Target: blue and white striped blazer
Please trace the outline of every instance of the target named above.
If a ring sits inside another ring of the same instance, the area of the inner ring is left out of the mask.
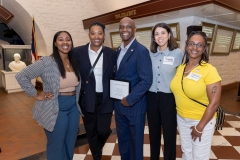
[[[21,87],[26,93],[29,96],[33,96],[37,94],[37,91],[34,86],[31,82],[31,79],[33,79],[40,76],[43,81],[43,91],[46,92],[50,92],[54,94],[54,97],[50,100],[37,100],[32,111],[33,113],[33,118],[43,127],[47,130],[51,132],[54,128],[58,114],[59,109],[58,102],[58,95],[60,83],[60,74],[57,63],[55,62],[54,58],[50,56],[45,56],[47,57],[43,57],[23,70],[16,74],[16,78]],[[78,102],[81,83],[79,83],[79,84],[76,88],[76,103],[81,114],[81,110],[79,105]]]

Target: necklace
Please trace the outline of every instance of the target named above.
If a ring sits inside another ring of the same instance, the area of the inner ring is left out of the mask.
[[[184,72],[184,74],[191,72],[194,68],[198,66],[200,64],[198,64],[193,67],[188,71]]]
[[[62,59],[62,60],[66,65],[68,69],[70,66],[69,64]]]

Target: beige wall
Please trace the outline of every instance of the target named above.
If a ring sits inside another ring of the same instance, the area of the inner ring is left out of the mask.
[[[34,16],[35,20],[36,37],[37,47],[37,55],[42,56],[50,55],[52,52],[52,40],[55,33],[60,30],[66,30],[70,32],[73,38],[74,46],[77,46],[85,44],[89,41],[88,38],[88,31],[83,29],[82,20],[88,18],[101,14],[132,5],[144,2],[149,0],[121,0],[123,1],[111,0],[109,1],[103,0],[47,0],[43,1],[35,0],[2,0],[1,5],[14,14],[14,17],[7,25],[15,31],[17,32],[20,37],[21,37],[25,44],[31,44],[31,36],[32,20],[32,16]],[[2,61],[0,58],[0,70],[4,69],[3,68]],[[2,85],[1,80],[0,81],[0,88]]]
[[[75,46],[82,45],[88,42],[88,37],[87,32],[83,28],[82,20],[88,18],[101,14],[125,7],[135,4],[143,2],[148,0],[121,0],[123,1],[111,0],[109,1],[103,0],[47,0],[43,1],[35,0],[3,0],[2,3],[3,6],[14,14],[14,18],[10,22],[8,25],[16,31],[27,45],[31,43],[31,36],[32,16],[34,16],[36,24],[37,47],[37,51],[39,56],[50,55],[52,51],[52,40],[55,33],[60,30],[66,30],[70,32],[73,37],[74,43]]]
[[[240,68],[240,52],[232,52],[227,56],[210,56],[210,63],[216,67],[222,79],[222,85],[224,85],[232,83],[238,81],[240,82],[240,76],[239,78]]]
[[[42,56],[46,55],[50,55],[52,51],[52,40],[55,33],[60,30],[66,30],[70,32],[73,37],[75,46],[86,43],[87,37],[86,31],[83,30],[82,19],[94,16],[100,14],[94,4],[92,0],[68,0],[70,1],[62,0],[49,0],[45,1],[33,0],[9,0],[5,2],[2,5],[12,12],[13,12],[14,16],[13,20],[8,24],[13,26],[12,27],[22,38],[26,44],[31,44],[31,17],[34,16],[36,24],[37,48],[38,55]]]
[[[222,85],[224,85],[236,82],[240,82],[240,51],[236,52],[230,52],[230,54],[228,55],[223,55],[219,56],[213,55],[210,54],[209,59],[211,64],[213,64],[217,69],[222,79]],[[210,23],[224,26],[240,30],[240,25],[238,28],[233,26],[218,22],[216,17],[216,21],[211,20],[199,17],[194,17],[193,22],[193,24],[198,25],[200,25],[201,21],[208,22]]]
[[[122,1],[118,0],[93,0],[94,3],[99,12],[102,14],[117,10],[123,8],[137,4],[142,3],[147,1],[151,1],[149,0],[120,0]]]
[[[14,29],[21,37],[26,44],[31,44],[31,38],[32,16],[35,16],[37,41],[37,51],[40,56],[50,55],[52,51],[52,40],[55,33],[60,30],[66,30],[70,32],[73,37],[74,45],[77,46],[85,44],[88,42],[88,31],[83,29],[82,20],[88,18],[112,11],[132,5],[144,2],[149,0],[122,0],[120,1],[114,0],[49,0],[45,1],[33,0],[3,0],[2,5],[14,14],[14,18],[8,23],[9,27]],[[240,80],[240,52],[233,52],[226,56],[210,56],[210,62],[217,67],[221,76],[223,79],[223,84],[229,84]],[[181,47],[183,50],[184,43],[186,39],[186,26],[194,24],[198,24],[202,19],[198,17],[188,17],[184,18],[165,21],[167,23],[180,22],[181,38]],[[156,23],[148,24],[137,24],[138,29],[139,28],[156,25],[155,24],[162,21],[162,19],[156,19]],[[107,34],[106,37],[106,45],[111,46],[108,32],[112,31],[117,31],[118,29],[110,30],[106,27]]]

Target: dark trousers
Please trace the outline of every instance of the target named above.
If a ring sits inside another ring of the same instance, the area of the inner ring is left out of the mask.
[[[118,139],[118,143],[119,151],[121,156],[121,160],[143,160],[143,148],[144,132],[145,120],[146,114],[139,115],[135,116],[127,116],[122,114],[115,110],[115,116],[117,132]]]
[[[175,101],[174,97],[172,93],[166,93],[160,92],[156,93],[152,92],[148,92],[147,97],[148,99],[147,114],[149,130],[150,146],[151,160],[159,160],[161,144],[161,129],[163,133],[164,143],[164,160],[175,160],[176,158],[176,124],[177,126],[176,119],[176,108]]]
[[[96,96],[95,109],[94,113],[87,112],[84,107],[82,107],[82,111],[84,116],[83,119],[84,124],[87,135],[88,140],[91,152],[94,160],[101,160],[102,153],[102,149],[106,141],[111,133],[112,132],[110,127],[112,115],[112,111],[111,113],[101,114],[101,108],[105,106],[102,106],[102,93],[96,93]]]
[[[50,132],[44,129],[47,139],[47,159],[50,160],[72,160],[74,152],[74,147],[76,142],[77,136],[78,128],[80,117],[80,113],[77,107],[76,102],[76,96],[58,96],[59,110],[57,119],[54,128],[53,132]]]

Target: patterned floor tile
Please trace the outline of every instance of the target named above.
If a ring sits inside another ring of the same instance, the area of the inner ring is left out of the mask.
[[[216,156],[216,157],[220,159],[220,158],[223,159],[237,159],[239,160],[240,158],[240,154],[238,152],[234,147],[230,146],[212,146],[212,148],[211,148],[214,153]]]
[[[115,144],[116,143],[106,143],[104,147],[103,152],[102,154],[105,155],[112,155]]]
[[[0,160],[17,160],[15,159],[24,160],[46,160],[46,155],[45,151],[46,147],[46,137],[42,127],[39,126],[36,121],[32,119],[32,108],[35,101],[33,98],[29,97],[23,92],[7,94],[3,89],[0,89],[0,134],[0,146],[2,150],[0,154]],[[210,160],[240,160],[240,116],[234,116],[230,114],[226,114],[226,117],[223,130],[215,131],[212,144],[211,156]],[[117,134],[111,135],[107,141],[110,145],[106,144],[103,151],[103,160],[121,160],[118,148]],[[229,97],[235,97],[237,92],[234,88],[231,93],[223,92],[221,102],[228,102],[223,106],[226,111],[231,111],[235,115],[240,114],[240,108],[239,106],[240,102],[236,102],[234,98],[230,103]],[[74,160],[92,160],[92,156],[88,154],[89,150],[89,146],[85,142],[75,149]],[[179,137],[177,132],[177,156],[176,160],[180,160],[182,155]],[[144,145],[149,145],[148,130],[148,126],[146,121],[144,140]],[[149,147],[145,147],[144,154],[145,156],[149,156]],[[163,160],[163,152],[164,148],[162,145],[161,150],[160,160]],[[115,122],[113,117],[113,123],[111,124],[112,128],[115,128]],[[149,157],[144,157],[144,160],[149,160]],[[228,95],[227,99],[224,95]],[[39,159],[34,157],[42,157]]]
[[[240,155],[240,146],[233,146],[238,152]]]
[[[220,130],[218,131],[221,135],[226,136],[240,136],[240,132],[235,129],[236,128],[223,128],[223,130]]]
[[[236,128],[240,128],[240,124],[239,121],[228,121],[228,122],[232,127]]]
[[[211,149],[210,155],[210,159],[217,159],[217,158]]]
[[[210,160],[218,160],[222,159],[231,160],[240,160],[240,132],[238,131],[240,122],[240,118],[232,115],[228,115],[227,114],[226,119],[224,126],[222,130],[216,130],[213,137],[210,158]],[[117,135],[115,134],[109,137],[106,144],[103,149],[103,155],[105,156],[102,158],[108,160],[110,155],[111,159],[112,160],[121,160],[120,155],[118,150]],[[88,145],[84,145],[75,150],[75,153],[74,160],[80,160],[84,156],[83,152],[85,152],[85,160],[87,160],[91,158],[91,153],[89,149]],[[148,127],[146,124],[144,131],[144,144],[143,148],[144,154],[144,160],[146,160],[150,159],[150,148],[148,131]],[[178,133],[178,131],[176,135],[177,137],[177,144],[176,159],[180,160],[182,155],[180,138]],[[164,143],[162,140],[162,145],[160,151],[160,159],[163,159]],[[77,155],[81,155],[78,158]]]
[[[218,136],[214,135],[212,141],[212,146],[233,146],[224,138],[226,137],[220,136]]]
[[[238,136],[224,136],[224,137],[231,145],[232,146],[240,146],[240,137]]]

